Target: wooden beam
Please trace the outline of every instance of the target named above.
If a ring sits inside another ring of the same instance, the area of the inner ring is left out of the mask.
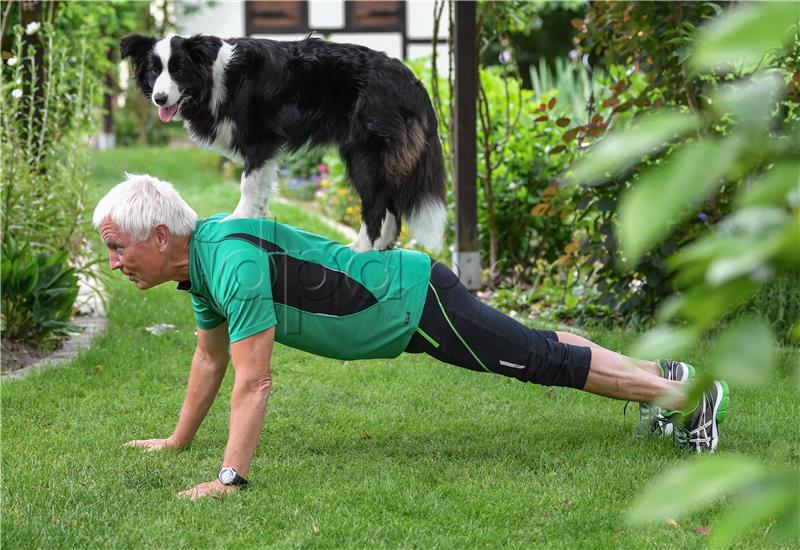
[[[476,3],[471,1],[456,1],[455,6],[455,18],[453,31],[455,64],[454,105],[455,199],[456,212],[455,249],[453,257],[454,268],[458,274],[461,281],[468,289],[476,289],[481,287],[481,272],[477,225],[477,198],[476,133],[477,123],[476,114],[478,75],[477,42],[476,33]]]

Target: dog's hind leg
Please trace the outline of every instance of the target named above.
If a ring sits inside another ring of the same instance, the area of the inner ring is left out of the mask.
[[[232,214],[224,219],[251,218],[268,217],[268,201],[277,189],[277,169],[275,161],[268,161],[259,168],[247,170],[242,174],[240,186],[241,195],[238,205]]]

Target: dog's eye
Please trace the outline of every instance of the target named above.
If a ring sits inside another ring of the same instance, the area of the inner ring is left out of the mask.
[[[150,71],[151,71],[152,74],[158,74],[161,72],[159,68],[155,67],[151,67]]]
[[[184,70],[180,68],[178,68],[172,73],[176,76],[181,76],[184,74]]]

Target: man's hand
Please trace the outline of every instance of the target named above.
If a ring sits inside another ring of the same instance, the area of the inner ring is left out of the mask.
[[[216,480],[199,484],[185,491],[178,493],[176,496],[183,499],[196,500],[208,496],[222,495],[222,494],[235,492],[239,490],[239,486],[235,485],[223,485],[217,478]]]
[[[148,452],[169,449],[173,449],[175,450],[180,449],[184,446],[179,444],[176,440],[171,437],[164,439],[133,440],[126,443],[125,446],[130,447],[140,447],[145,448]]]

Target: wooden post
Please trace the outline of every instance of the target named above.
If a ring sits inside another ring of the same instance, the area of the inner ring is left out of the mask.
[[[476,114],[478,70],[476,27],[476,3],[472,1],[455,1],[455,23],[453,31],[455,64],[454,105],[455,199],[456,214],[455,249],[453,255],[454,268],[462,283],[472,291],[481,287],[481,267],[477,227],[477,198],[476,133],[477,123]]]

